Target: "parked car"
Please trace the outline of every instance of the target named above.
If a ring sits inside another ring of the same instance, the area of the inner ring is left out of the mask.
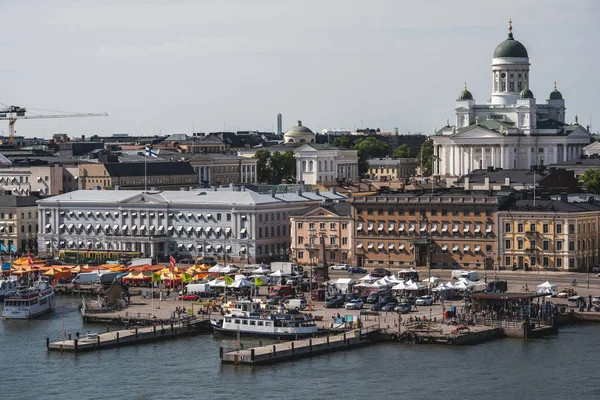
[[[415,302],[415,303],[417,306],[421,306],[432,305],[434,301],[432,296],[420,296]]]
[[[273,296],[269,298],[269,300],[265,303],[268,305],[279,305],[281,298],[280,296]]]
[[[335,264],[330,267],[331,270],[348,270],[349,268],[348,264]]]
[[[279,301],[279,305],[284,305],[286,301],[287,301],[296,297],[292,295],[290,295],[282,297]]]
[[[390,312],[394,310],[394,308],[399,304],[395,301],[391,301],[393,302],[389,302],[382,307],[381,310],[386,312]]]
[[[367,298],[366,302],[370,304],[376,303],[379,302],[381,297],[391,296],[391,295],[390,291],[383,289],[385,290],[377,290],[370,293]]]
[[[324,307],[327,308],[340,308],[344,307],[344,303],[343,299],[339,298],[335,298],[325,303]]]
[[[177,300],[190,301],[197,301],[199,298],[199,296],[194,294],[185,294],[187,295],[182,295],[177,298]]]
[[[383,268],[374,268],[370,273],[373,277],[382,278],[386,276],[390,276],[391,274],[392,273],[388,270]]]
[[[386,304],[387,303],[379,302],[378,303],[372,304],[370,308],[371,311],[382,311],[382,309]]]
[[[367,270],[363,268],[359,267],[352,267],[347,270],[349,274],[363,274],[367,273]]]
[[[577,294],[575,290],[571,288],[564,288],[558,293],[557,297],[560,298],[569,298]]]
[[[345,309],[349,310],[354,309],[362,309],[363,307],[363,303],[362,301],[357,299],[358,300],[353,300],[345,304]]]
[[[398,303],[395,308],[394,306],[394,311],[399,312],[403,314],[406,314],[410,312],[411,310],[411,304],[409,303]]]

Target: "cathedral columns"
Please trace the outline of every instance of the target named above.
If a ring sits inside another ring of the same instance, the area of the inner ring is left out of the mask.
[[[457,175],[456,170],[456,147],[455,145],[451,145],[451,161],[449,164],[450,170],[450,174],[454,176],[456,176]]]
[[[496,152],[496,148],[493,144],[491,147],[492,154],[491,155],[491,163],[492,167],[496,168],[496,159],[495,154]]]
[[[467,172],[471,172],[474,168],[473,167],[473,165],[474,150],[473,146],[470,146],[469,149],[470,149],[469,162],[469,171]]]
[[[481,161],[481,169],[486,169],[486,159],[485,146],[482,146],[481,149],[482,154]]]
[[[439,156],[439,147],[440,146],[436,145],[434,147],[434,153],[433,170],[433,174],[435,175],[439,175],[439,160],[438,162]]]
[[[529,169],[532,165],[532,148],[528,147],[526,148],[527,150],[527,168],[525,169]]]
[[[566,144],[564,144],[562,145],[563,151],[563,157],[562,161],[564,162],[567,161],[567,148]]]
[[[504,169],[505,167],[505,146],[503,143],[500,147],[500,168]]]
[[[554,148],[554,162],[555,164],[558,163],[558,145],[555,145]]]

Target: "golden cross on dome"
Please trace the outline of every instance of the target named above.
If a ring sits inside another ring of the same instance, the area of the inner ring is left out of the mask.
[[[464,85],[464,90],[467,91],[467,83],[465,80]]]
[[[554,88],[555,92],[557,89],[556,85],[556,81],[554,81]]]
[[[509,19],[509,33],[512,33],[512,19]]]

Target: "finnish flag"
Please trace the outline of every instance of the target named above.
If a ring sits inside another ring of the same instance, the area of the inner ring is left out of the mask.
[[[154,157],[158,157],[159,151],[155,151],[149,147],[147,145],[145,148],[145,152],[146,156]]]

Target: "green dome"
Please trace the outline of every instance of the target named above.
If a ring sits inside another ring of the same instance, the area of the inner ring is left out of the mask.
[[[460,93],[457,99],[457,101],[472,100],[473,100],[473,97],[470,91],[467,90],[467,86],[465,81],[465,83],[464,90]]]
[[[520,98],[523,99],[533,99],[534,97],[534,95],[531,90],[529,90],[526,86],[520,93]]]
[[[514,40],[512,32],[510,32],[506,40],[500,43],[496,48],[493,55],[494,58],[508,58],[512,57],[527,58],[528,54],[525,46],[518,41]]]
[[[563,100],[563,98],[561,92],[558,91],[556,87],[556,82],[554,82],[554,90],[550,93],[549,98],[549,100]]]

